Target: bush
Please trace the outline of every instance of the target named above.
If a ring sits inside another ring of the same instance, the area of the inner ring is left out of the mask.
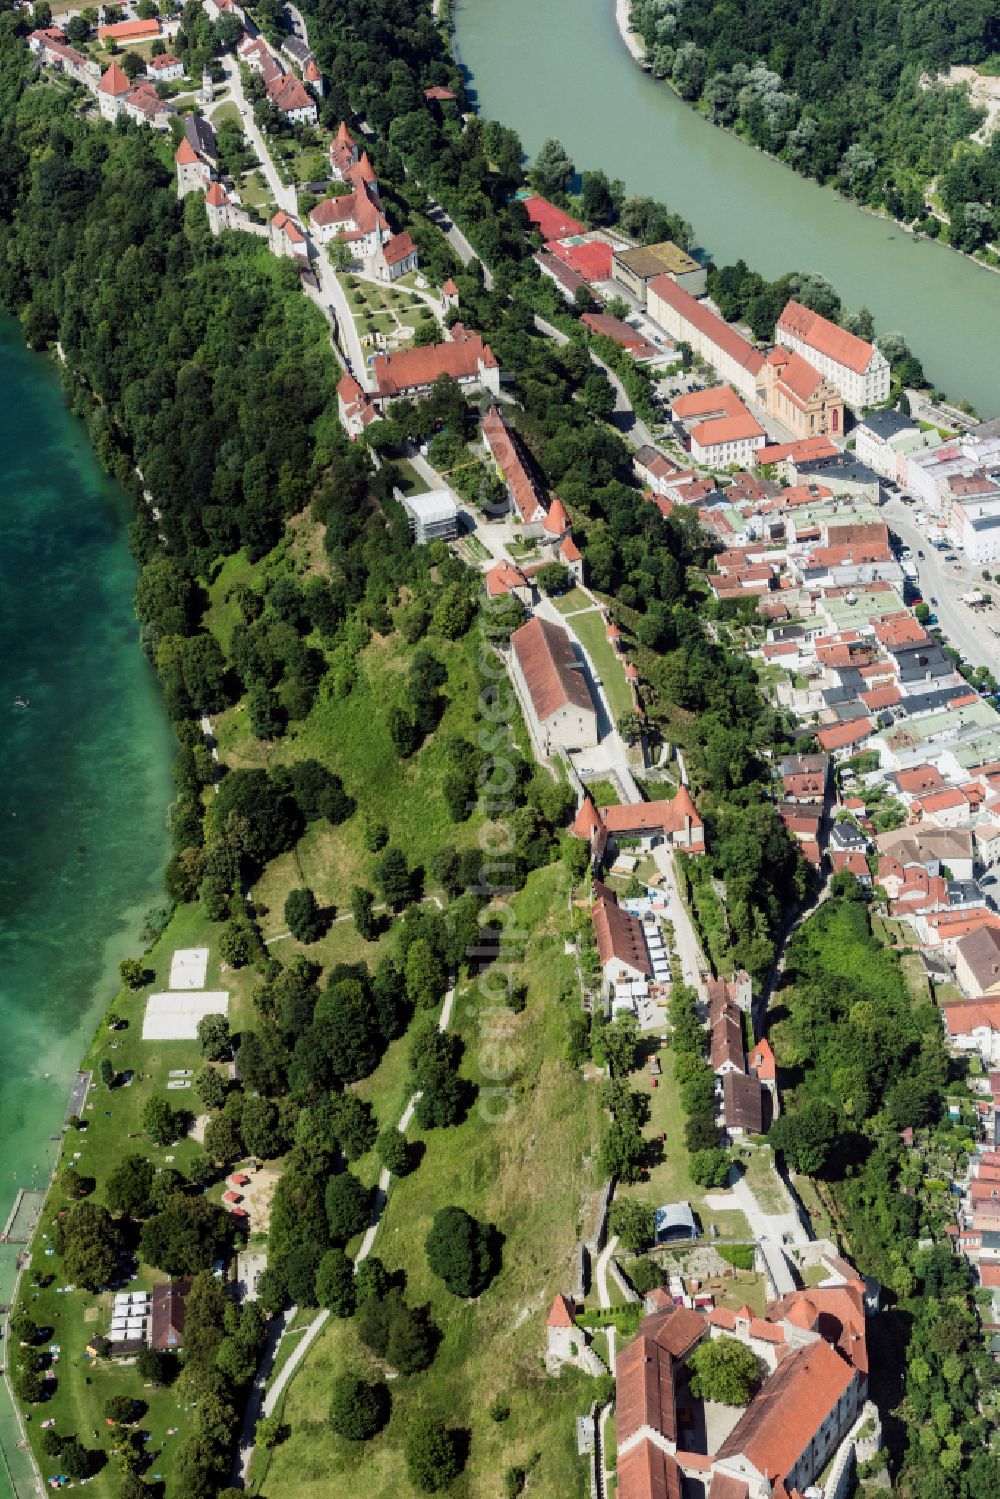
[[[298,888],[290,891],[284,903],[284,917],[289,929],[296,940],[309,945],[319,940],[325,932],[327,923],[311,889],[305,888]]]
[[[690,1356],[689,1365],[692,1371],[691,1390],[697,1397],[736,1406],[746,1405],[761,1381],[761,1367],[759,1361],[749,1348],[734,1338],[724,1337],[701,1343]]]
[[[460,1466],[454,1438],[443,1423],[427,1415],[414,1418],[405,1440],[404,1453],[408,1476],[415,1487],[422,1493],[435,1493],[447,1488],[459,1474]]]
[[[466,1298],[478,1296],[491,1281],[495,1273],[495,1252],[497,1233],[492,1225],[482,1223],[457,1206],[450,1206],[437,1211],[425,1242],[428,1266],[454,1295]]]
[[[336,1378],[333,1383],[328,1419],[331,1427],[336,1434],[352,1441],[369,1441],[388,1421],[390,1406],[389,1390],[383,1382],[370,1383],[349,1373],[345,1373]]]

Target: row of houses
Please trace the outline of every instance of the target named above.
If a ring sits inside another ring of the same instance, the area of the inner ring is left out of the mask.
[[[242,63],[262,78],[267,95],[271,102],[290,123],[302,125],[315,124],[318,119],[318,109],[314,93],[322,95],[323,81],[321,71],[308,49],[301,79],[287,68],[259,32],[255,36],[246,31],[237,45],[237,56]],[[289,39],[286,48],[296,39]]]
[[[183,64],[170,53],[150,60],[145,77],[132,81],[115,60],[102,72],[95,63],[87,59],[70,44],[64,31],[55,26],[33,31],[28,38],[28,47],[43,64],[83,85],[95,95],[101,118],[111,122],[122,116],[158,130],[166,130],[176,113],[174,107],[159,95],[157,85],[183,76]]]

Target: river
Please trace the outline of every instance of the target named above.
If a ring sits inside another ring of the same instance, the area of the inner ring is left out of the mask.
[[[104,475],[91,451],[85,426],[66,410],[54,362],[25,349],[18,324],[0,316],[0,721],[0,1032],[3,1048],[0,1074],[0,1224],[19,1188],[46,1184],[75,1072],[101,1014],[117,990],[116,963],[141,949],[136,940],[146,911],[163,902],[162,873],[169,852],[166,824],[173,742],[155,678],[141,650],[131,600],[137,573],[125,540],[130,505],[120,487]],[[9,1291],[9,1266],[4,1255],[2,1291]]]
[[[740,258],[770,278],[789,270],[819,272],[833,282],[848,308],[870,307],[880,332],[901,329],[933,383],[955,400],[968,398],[984,416],[1000,413],[1000,277],[933,242],[913,238],[893,223],[868,214],[707,122],[668,88],[642,72],[628,54],[616,27],[613,0],[456,0],[455,51],[468,73],[468,85],[482,114],[515,128],[531,155],[548,135],[560,139],[579,169],[599,167],[624,181],[627,191],[656,197],[691,221],[701,246],[720,264]]]

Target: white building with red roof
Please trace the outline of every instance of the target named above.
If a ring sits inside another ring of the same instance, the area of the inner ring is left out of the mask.
[[[421,400],[429,396],[436,381],[445,376],[455,380],[463,391],[484,390],[499,396],[500,382],[499,364],[488,345],[476,334],[469,333],[456,324],[452,331],[452,341],[375,356],[373,370],[375,386],[374,399],[380,409],[399,399]]]
[[[349,372],[345,371],[340,380],[337,389],[339,418],[350,438],[355,439],[363,433],[367,426],[377,419],[378,414],[372,401],[355,377]]]
[[[767,443],[764,430],[730,387],[726,385],[681,396],[673,401],[672,408],[675,419],[681,422],[688,434],[691,457],[700,465],[715,468],[724,468],[736,465],[742,468],[755,465],[757,452]]]
[[[528,609],[534,602],[535,590],[527,574],[518,566],[507,559],[503,559],[490,568],[484,575],[484,581],[488,597],[492,599],[513,595]]]
[[[544,754],[556,746],[569,750],[596,746],[598,742],[597,712],[580,662],[568,631],[561,626],[536,616],[511,635],[511,671],[522,702],[531,711]]]
[[[297,221],[283,210],[279,210],[270,221],[269,232],[269,242],[271,250],[276,256],[308,261],[308,248],[305,236]]]
[[[161,83],[177,81],[185,77],[185,70],[184,65],[180,58],[171,53],[164,53],[159,56],[151,57],[147,63],[146,70],[146,75],[153,83]]]
[[[362,186],[347,194],[322,200],[309,213],[310,228],[315,239],[321,246],[337,239],[348,245],[354,259],[360,262],[373,261],[384,242],[390,238],[390,228],[376,196]]]
[[[45,65],[74,79],[92,90],[96,89],[100,76],[100,70],[96,64],[89,61],[70,44],[64,31],[54,26],[36,30],[30,33],[28,39],[28,47]]]
[[[341,121],[336,134],[330,146],[331,175],[335,180],[346,181],[350,170],[358,163],[359,157],[358,144],[348,129],[345,122]]]
[[[314,99],[300,79],[291,73],[283,73],[278,77],[271,79],[266,85],[268,95],[275,107],[291,122],[297,124],[315,124],[318,119],[318,108]]]
[[[207,190],[205,199],[207,216],[212,233],[216,235],[226,228],[235,227],[234,209],[228,194],[220,182],[216,181],[210,184]]]
[[[637,839],[643,848],[652,848],[664,843],[681,852],[696,854],[705,852],[704,825],[688,788],[682,784],[672,799],[596,807],[589,795],[585,795],[571,830],[574,835],[589,840],[596,860],[603,858],[608,843],[617,837]]]
[[[523,456],[518,439],[495,404],[490,408],[482,423],[483,440],[499,475],[503,480],[521,532],[527,538],[535,538],[541,535],[547,512],[547,506],[544,491],[532,475]]]
[[[759,385],[763,385],[764,355],[733,328],[680,286],[669,275],[660,275],[650,281],[647,288],[647,309],[649,316],[675,340],[687,342],[696,354],[713,366],[722,380],[732,385],[747,399],[757,399]]]
[[[132,85],[117,61],[112,61],[101,77],[98,89],[98,106],[101,117],[112,123],[124,109],[125,96],[131,91]]]
[[[418,250],[409,232],[402,232],[393,236],[380,244],[374,256],[374,272],[377,278],[383,282],[392,283],[418,268],[419,261]]]
[[[830,381],[848,403],[855,408],[878,405],[888,399],[890,392],[890,369],[888,361],[876,346],[863,340],[794,300],[790,300],[782,311],[775,330],[776,341],[801,355]]]

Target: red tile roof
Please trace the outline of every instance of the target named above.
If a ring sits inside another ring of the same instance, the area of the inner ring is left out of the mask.
[[[175,154],[175,162],[180,165],[197,164],[200,159],[197,153],[185,135],[182,139]]]
[[[575,1317],[575,1309],[572,1303],[562,1294],[557,1294],[551,1305],[547,1321],[547,1327],[570,1327],[574,1325]]]
[[[118,97],[129,92],[133,87],[117,62],[113,61],[102,76],[99,85],[99,91],[114,97]]]
[[[580,320],[593,333],[609,337],[618,345],[632,353],[647,357],[655,355],[658,351],[642,334],[622,320],[607,314],[599,313],[584,313]]]
[[[675,1458],[666,1453],[648,1439],[644,1439],[617,1460],[617,1499],[681,1499],[682,1491],[681,1473]]]
[[[776,329],[776,337],[785,331],[837,363],[859,373],[864,373],[868,368],[876,351],[873,345],[864,341],[795,301],[790,299],[780,316]]]
[[[536,522],[546,510],[543,492],[529,472],[520,451],[517,439],[497,407],[493,405],[482,422],[483,438],[494,460],[501,469],[515,508],[523,524]]]
[[[394,265],[399,263],[415,252],[416,247],[409,233],[403,232],[392,237],[383,247],[383,256],[387,265]]]
[[[663,275],[653,278],[649,283],[646,294],[654,293],[690,322],[716,346],[752,375],[758,375],[765,363],[764,355],[726,323],[667,276]]]
[[[653,970],[640,919],[619,906],[612,892],[602,885],[596,888],[606,892],[594,900],[591,915],[598,950],[602,966],[616,959],[648,978],[652,977]]]
[[[807,404],[816,393],[823,380],[818,371],[800,354],[793,352],[784,361],[779,375],[780,383],[786,388],[797,403]]]
[[[947,1031],[950,1036],[969,1035],[976,1029],[985,1028],[993,1032],[1000,1031],[1000,1000],[967,1000],[962,1002],[946,1003],[941,1005]]]
[[[586,227],[540,196],[532,196],[523,200],[530,224],[540,232],[544,241],[555,240],[585,232]]]
[[[497,362],[488,345],[477,335],[470,335],[463,339],[419,348],[405,349],[395,353],[375,355],[374,372],[376,389],[382,397],[398,395],[417,388],[431,385],[444,374],[456,379],[475,377],[480,371],[480,367],[497,368]]]
[[[618,1353],[617,1364],[616,1431],[619,1448],[645,1425],[670,1440],[676,1441],[677,1434],[673,1364],[676,1360],[684,1357],[708,1331],[706,1319],[700,1314],[685,1308],[675,1307],[645,1318],[634,1341]]]
[[[861,693],[861,699],[870,711],[875,711],[897,705],[902,701],[902,695],[897,686],[885,686]]]
[[[138,19],[122,21],[98,28],[98,38],[102,41],[109,39],[118,41],[137,40],[150,37],[158,37],[160,33],[160,24],[157,18],[145,20]]]
[[[485,575],[486,590],[490,597],[497,597],[507,594],[516,589],[529,587],[529,580],[523,571],[514,564],[504,559],[488,570]]]
[[[726,443],[750,440],[764,436],[764,430],[747,410],[744,415],[706,421],[691,429],[691,439],[704,449]]]
[[[787,1353],[717,1452],[718,1459],[745,1456],[759,1472],[781,1478],[792,1469],[854,1381],[856,1372],[824,1340]]]
[[[315,108],[315,102],[300,79],[290,72],[272,80],[267,86],[267,91],[272,101],[279,110],[286,114],[300,109]]]
[[[758,451],[756,458],[759,466],[789,460],[796,462],[810,461],[818,458],[836,456],[840,450],[826,437],[812,437],[781,444],[770,445]]]
[[[817,731],[817,739],[823,749],[828,751],[849,746],[862,741],[871,735],[875,727],[874,723],[865,717],[842,722]]]
[[[206,194],[206,202],[213,206],[225,206],[229,201],[227,193],[220,183],[216,181],[211,184]]]
[[[153,70],[157,71],[165,68],[179,65],[181,61],[178,57],[170,53],[166,53],[159,56],[150,58],[147,67]]]
[[[544,248],[588,282],[599,282],[611,279],[612,247],[607,242],[599,240],[570,245],[561,245],[558,240],[549,240]]]
[[[293,243],[304,243],[304,236],[295,221],[283,210],[279,210],[274,216],[271,222],[274,227],[281,232]]]
[[[569,705],[594,713],[594,707],[587,684],[579,666],[568,632],[562,627],[536,616],[512,634],[511,645],[517,659],[538,718],[543,722],[559,709]]]
[[[774,1054],[767,1038],[763,1038],[751,1048],[748,1060],[749,1069],[763,1082],[775,1081],[776,1076],[776,1067]]]
[[[554,536],[560,536],[570,528],[570,521],[562,501],[558,496],[554,495],[543,523],[543,530]]]

